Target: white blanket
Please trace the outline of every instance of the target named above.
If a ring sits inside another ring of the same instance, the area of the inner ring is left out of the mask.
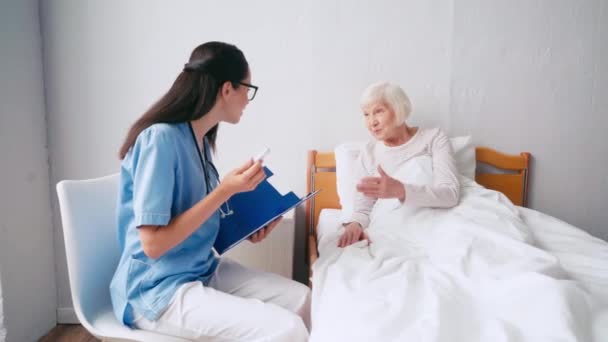
[[[373,243],[360,242],[343,249],[335,247],[341,230],[323,236],[319,243],[320,256],[313,268],[313,296],[311,341],[468,341],[592,341],[594,319],[599,324],[597,313],[602,307],[592,297],[590,291],[561,267],[558,258],[535,244],[534,234],[517,209],[502,194],[484,189],[473,182],[464,180],[460,205],[451,209],[424,209],[401,206],[394,200],[380,200],[372,212],[372,221],[367,231]],[[394,177],[404,181],[422,183],[430,180],[430,160],[416,160],[405,165]]]

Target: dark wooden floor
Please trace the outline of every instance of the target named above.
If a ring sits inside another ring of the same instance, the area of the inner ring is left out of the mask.
[[[90,334],[80,325],[73,325],[59,324],[46,335],[39,340],[39,342],[98,342],[101,341],[94,337]]]

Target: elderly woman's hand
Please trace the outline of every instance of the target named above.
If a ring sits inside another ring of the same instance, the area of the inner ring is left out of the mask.
[[[351,222],[345,225],[345,229],[343,233],[339,238],[338,243],[338,247],[346,247],[352,244],[362,240],[368,240],[368,244],[371,242],[367,234],[358,222]]]
[[[364,177],[357,186],[357,190],[365,195],[365,196],[378,199],[379,198],[396,198],[403,202],[405,201],[406,193],[404,184],[397,180],[387,175],[380,165],[378,166],[378,170],[380,177]]]

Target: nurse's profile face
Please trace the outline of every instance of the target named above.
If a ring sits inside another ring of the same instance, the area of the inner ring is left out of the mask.
[[[250,100],[254,96],[257,90],[256,86],[251,85],[251,75],[249,72],[247,76],[243,81],[238,83],[236,87],[230,86],[231,88],[224,98],[225,102],[225,116],[222,121],[234,124],[238,123],[244,111]]]

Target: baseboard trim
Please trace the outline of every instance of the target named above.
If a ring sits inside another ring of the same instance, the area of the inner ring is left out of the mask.
[[[57,323],[60,324],[80,324],[80,323],[77,317],[73,308],[69,307],[67,308],[58,308],[57,311]]]

